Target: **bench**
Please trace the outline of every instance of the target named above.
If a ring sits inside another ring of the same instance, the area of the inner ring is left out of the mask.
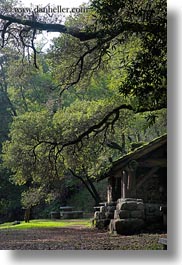
[[[76,219],[83,218],[83,211],[73,211],[73,207],[71,206],[61,206],[60,209],[60,218],[63,219]]]
[[[60,214],[60,218],[63,219],[78,219],[83,218],[83,211],[61,211]]]
[[[51,219],[60,219],[60,212],[53,211],[49,214],[51,215]]]
[[[71,212],[73,209],[73,207],[71,206],[61,206],[60,209],[61,212]]]
[[[167,238],[160,238],[158,242],[163,245],[163,250],[167,250]]]

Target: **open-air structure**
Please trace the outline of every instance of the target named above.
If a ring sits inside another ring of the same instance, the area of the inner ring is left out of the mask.
[[[113,163],[112,167],[102,176],[102,179],[108,178],[107,197],[107,203],[100,208],[100,210],[95,213],[96,226],[107,226],[110,222],[111,230],[117,230],[122,233],[129,228],[124,229],[126,223],[130,224],[131,228],[131,232],[147,226],[154,226],[156,225],[166,227],[167,199],[167,135],[164,135],[134,150]],[[115,224],[120,223],[124,227],[116,229]],[[132,229],[132,224],[137,227],[136,229]],[[140,225],[135,225],[138,221]]]

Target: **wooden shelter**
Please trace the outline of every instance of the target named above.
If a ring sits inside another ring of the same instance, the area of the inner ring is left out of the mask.
[[[120,234],[126,234],[139,233],[144,229],[152,231],[156,229],[167,229],[167,135],[164,135],[134,150],[113,163],[112,167],[102,176],[102,179],[108,178],[107,197],[107,202],[102,206],[98,207],[98,208],[94,215],[95,226],[101,228],[109,226],[110,232],[116,232]]]
[[[146,203],[158,203],[167,204],[167,135],[164,135],[156,139],[155,139],[149,143],[142,146],[129,153],[113,163],[112,167],[110,169],[101,179],[108,177],[108,181],[107,200],[108,202],[115,201],[119,198],[141,198]]]

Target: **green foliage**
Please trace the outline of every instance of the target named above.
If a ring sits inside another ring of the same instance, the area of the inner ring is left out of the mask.
[[[23,207],[26,208],[31,208],[29,207],[35,206],[40,203],[41,199],[43,199],[45,196],[43,192],[40,188],[36,189],[37,188],[29,188],[29,190],[27,191],[22,192],[21,200],[22,204]]]
[[[15,111],[8,96],[7,90],[6,69],[6,65],[7,59],[3,53],[0,57],[0,220],[12,220],[16,214],[21,214],[20,205],[20,195],[22,189],[13,185],[9,179],[10,171],[6,169],[3,165],[2,160],[2,148],[3,142],[7,140],[9,131],[10,125],[13,119],[13,115],[15,114]]]
[[[53,89],[55,85],[52,80],[52,76],[49,71],[49,68],[45,60],[44,62],[43,59],[40,55],[39,59],[40,63],[39,64],[39,71],[32,66],[25,60],[23,64],[21,63],[20,59],[16,60],[12,60],[7,72],[9,86],[8,89],[8,93],[11,101],[16,107],[17,112],[20,114],[24,113],[28,111],[38,111],[42,110],[47,109],[51,112],[57,107],[58,101],[54,98],[54,94]]]
[[[166,0],[151,1],[146,0],[130,1],[91,0],[91,12],[68,18],[65,24],[73,31],[75,27],[83,30],[86,34],[99,32],[96,37],[88,41],[82,41],[67,34],[63,34],[58,38],[54,39],[52,45],[45,55],[37,55],[38,70],[30,65],[26,55],[22,65],[19,55],[12,53],[11,49],[4,51],[5,56],[0,66],[1,75],[0,82],[4,85],[0,89],[0,150],[3,141],[3,153],[4,165],[13,173],[2,174],[3,183],[0,187],[7,188],[9,184],[9,175],[11,175],[11,182],[23,186],[22,201],[23,206],[36,205],[42,200],[49,201],[58,197],[65,202],[71,196],[82,181],[92,195],[97,197],[97,191],[92,183],[110,167],[113,161],[130,151],[133,142],[148,142],[166,132]],[[7,198],[2,197],[1,203],[5,210],[7,203]],[[108,116],[121,105],[130,107],[121,109]],[[11,128],[8,136],[10,123]]]
[[[167,85],[166,80],[167,72],[166,65],[167,67],[166,46],[166,39],[160,39],[151,35],[147,34],[141,39],[143,40],[142,45],[142,50],[138,54],[135,61],[133,61],[132,65],[127,67],[128,74],[128,78],[126,80],[125,84],[120,87],[120,91],[126,95],[130,95],[135,97],[138,102],[138,109],[140,106],[144,107],[151,106],[151,108],[157,106],[161,106],[165,107],[167,99],[167,91],[166,89]]]
[[[156,20],[159,24],[165,22],[161,19],[166,15],[166,6],[167,4],[165,0],[159,0],[155,1],[143,0],[134,1],[128,0],[91,0],[91,7],[95,12],[97,19],[98,23],[105,27],[113,29],[113,25],[116,24],[115,26],[120,25],[122,21],[141,22],[150,23]]]
[[[68,205],[72,205],[73,206],[75,210],[82,210],[86,213],[93,213],[95,204],[95,202],[94,200],[88,191],[83,185],[82,187],[69,198],[68,197],[67,203]],[[97,183],[95,183],[95,186],[98,191],[102,201],[105,201],[106,199],[107,184],[107,180],[104,180]]]

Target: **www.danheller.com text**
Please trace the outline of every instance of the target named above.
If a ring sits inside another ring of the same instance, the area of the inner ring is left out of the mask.
[[[16,13],[48,13],[46,14],[55,13],[84,13],[89,11],[89,8],[87,7],[62,7],[61,5],[53,6],[49,5],[43,7],[38,5],[31,7],[14,7],[13,10]]]

